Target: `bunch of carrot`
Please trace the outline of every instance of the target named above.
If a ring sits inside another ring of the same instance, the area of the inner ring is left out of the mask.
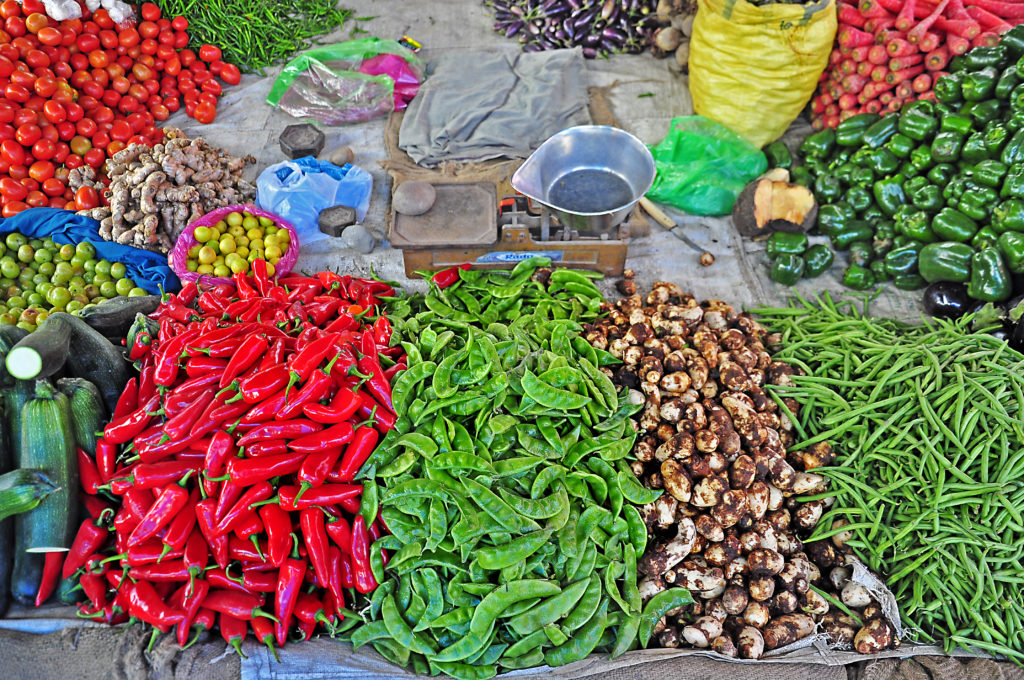
[[[950,59],[980,45],[995,45],[1003,34],[1015,25],[1024,22],[1024,0],[838,0],[837,6],[839,29],[828,67],[822,75],[817,94],[811,101],[812,123],[815,129],[833,128],[845,119],[860,113],[882,113],[898,111],[908,101],[931,98],[932,87],[937,78],[944,74]]]

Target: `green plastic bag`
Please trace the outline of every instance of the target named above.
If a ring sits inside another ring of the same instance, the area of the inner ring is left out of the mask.
[[[656,166],[656,176],[652,187],[646,195],[652,201],[673,206],[693,215],[724,215],[730,213],[736,199],[746,184],[767,170],[767,159],[761,151],[722,125],[701,116],[674,117],[668,135],[651,150]]]

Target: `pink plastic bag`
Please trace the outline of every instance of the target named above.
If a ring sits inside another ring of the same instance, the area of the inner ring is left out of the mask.
[[[387,75],[394,81],[394,111],[403,110],[414,97],[419,89],[419,78],[404,59],[394,54],[383,54],[364,60],[358,70],[363,73],[370,75]]]

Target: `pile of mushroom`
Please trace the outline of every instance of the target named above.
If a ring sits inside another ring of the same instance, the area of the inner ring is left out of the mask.
[[[638,568],[644,576],[639,588],[645,600],[674,585],[690,589],[697,603],[671,612],[655,629],[659,646],[709,648],[726,656],[752,658],[803,639],[817,630],[828,635],[831,644],[870,654],[900,643],[867,588],[850,580],[846,531],[830,539],[803,544],[832,502],[830,498],[801,502],[795,499],[827,491],[827,479],[812,470],[831,464],[834,456],[827,442],[786,453],[794,442],[792,423],[765,389],[768,384],[785,385],[796,370],[772,359],[766,347],[776,341],[751,317],[718,300],[700,303],[673,283],[657,282],[645,298],[637,294],[630,270],[618,287],[628,296],[603,308],[607,315],[584,327],[585,338],[596,347],[608,351],[624,363],[606,371],[615,383],[642,392],[646,404],[639,418],[633,471],[646,487],[666,490],[664,495],[641,510],[652,541]],[[832,607],[823,593],[829,594],[860,619]],[[788,397],[782,401],[795,418],[800,406]]]
[[[166,253],[187,225],[212,210],[229,205],[251,202],[256,196],[256,186],[242,177],[246,164],[256,163],[252,154],[237,159],[224,150],[210,146],[202,137],[190,139],[178,128],[165,128],[165,142],[152,147],[132,143],[107,160],[106,171],[111,183],[104,193],[109,205],[79,212],[100,221],[100,234],[105,240]],[[68,178],[73,191],[83,185],[95,185],[95,176],[89,171]]]

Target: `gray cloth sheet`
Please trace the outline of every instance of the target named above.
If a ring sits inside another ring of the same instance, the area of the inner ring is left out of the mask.
[[[432,167],[446,161],[482,161],[497,158],[525,158],[548,137],[568,127],[589,123],[586,68],[580,48],[534,53],[521,53],[517,51],[467,51],[446,53],[428,65],[426,82],[405,113],[399,136],[399,145],[417,164]]]

